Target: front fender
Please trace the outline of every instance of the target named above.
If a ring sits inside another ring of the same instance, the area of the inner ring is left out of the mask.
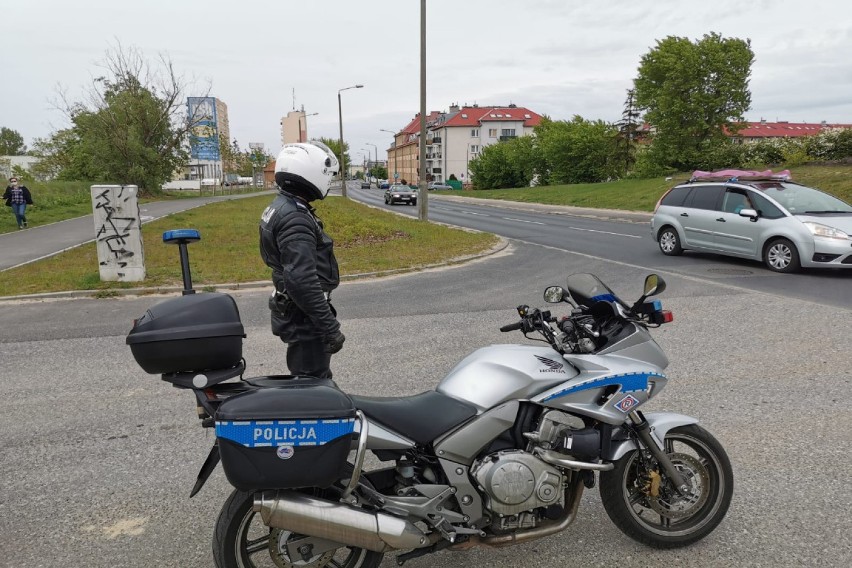
[[[676,427],[699,423],[697,418],[675,413],[663,412],[661,413],[653,413],[645,415],[651,430],[651,436],[661,449],[665,449],[663,441],[668,431]],[[601,457],[607,461],[617,461],[629,452],[640,448],[632,438],[627,440],[615,441],[611,444],[609,455]]]

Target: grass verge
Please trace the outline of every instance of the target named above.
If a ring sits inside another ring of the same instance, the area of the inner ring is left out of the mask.
[[[86,215],[92,215],[91,185],[115,185],[110,183],[88,182],[70,182],[56,181],[46,182],[28,181],[23,183],[30,189],[35,204],[27,207],[27,218],[29,227],[35,227]],[[154,201],[199,197],[200,192],[196,190],[164,193],[155,197],[141,197],[139,203]],[[11,232],[18,230],[16,222],[10,208],[3,207],[0,201],[0,208],[5,209],[0,216],[0,234]],[[223,191],[230,193],[245,193],[261,189],[247,188],[229,188]],[[203,196],[213,195],[213,191],[205,188]],[[220,194],[223,190],[219,188],[216,194]]]
[[[259,257],[258,222],[263,210],[272,200],[267,195],[212,204],[142,225],[147,277],[143,282],[132,283],[100,282],[96,246],[91,243],[34,263],[0,273],[0,296],[8,296],[74,290],[101,290],[100,295],[109,296],[109,291],[123,288],[179,286],[182,281],[177,247],[162,243],[162,232],[177,228],[194,228],[200,231],[203,240],[189,247],[194,287],[200,290],[213,284],[250,282],[270,279],[270,271]],[[318,213],[335,242],[335,250],[342,275],[421,267],[488,249],[498,241],[494,235],[470,232],[402,217],[339,198],[330,198],[317,205]]]
[[[540,187],[474,191],[440,191],[439,194],[460,195],[467,197],[583,207],[651,212],[662,194],[675,185],[689,179],[690,173],[682,173],[674,176],[668,181],[664,178],[638,179],[627,179],[604,183],[563,185]],[[846,165],[829,166],[815,165],[807,165],[790,168],[793,179],[802,184],[816,188],[836,196],[848,203],[852,203],[852,166]],[[777,171],[785,168],[772,168]]]

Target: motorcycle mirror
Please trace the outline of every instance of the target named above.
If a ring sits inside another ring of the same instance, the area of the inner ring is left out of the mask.
[[[651,274],[646,277],[644,288],[644,292],[643,296],[646,297],[662,293],[666,287],[665,281],[658,274]]]
[[[568,294],[562,287],[558,286],[550,286],[545,289],[544,294],[544,298],[545,302],[552,303],[559,303],[565,301]]]

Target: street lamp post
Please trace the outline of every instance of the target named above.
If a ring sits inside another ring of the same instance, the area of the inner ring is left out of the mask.
[[[393,149],[394,147],[393,156],[394,157],[393,164],[393,172],[394,178],[397,174],[396,169],[396,163],[397,159],[395,143],[396,132],[384,129],[378,129],[384,132],[390,133],[394,136],[393,141]],[[389,172],[389,176],[390,174],[392,172]]]
[[[369,179],[367,175],[369,170],[369,160],[370,154],[369,149],[364,149],[359,149],[362,156],[364,156],[364,179],[369,182]]]
[[[378,166],[378,154],[377,145],[370,143],[364,143],[367,145],[374,146],[375,158],[372,169],[374,172]],[[378,176],[376,176],[377,178],[377,185],[378,183]],[[368,155],[369,157],[369,152]]]
[[[347,198],[345,154],[343,138],[342,115],[342,109],[341,92],[346,90],[358,88],[363,88],[363,84],[358,84],[356,85],[344,88],[338,90],[339,118],[339,131],[340,139],[339,137],[340,151],[340,174],[342,186],[342,197]]]

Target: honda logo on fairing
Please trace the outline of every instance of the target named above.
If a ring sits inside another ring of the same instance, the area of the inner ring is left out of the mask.
[[[547,369],[539,369],[539,372],[544,373],[549,373],[553,372],[560,373],[564,373],[564,366],[563,364],[548,358],[536,355],[536,358],[542,363],[548,367]]]

